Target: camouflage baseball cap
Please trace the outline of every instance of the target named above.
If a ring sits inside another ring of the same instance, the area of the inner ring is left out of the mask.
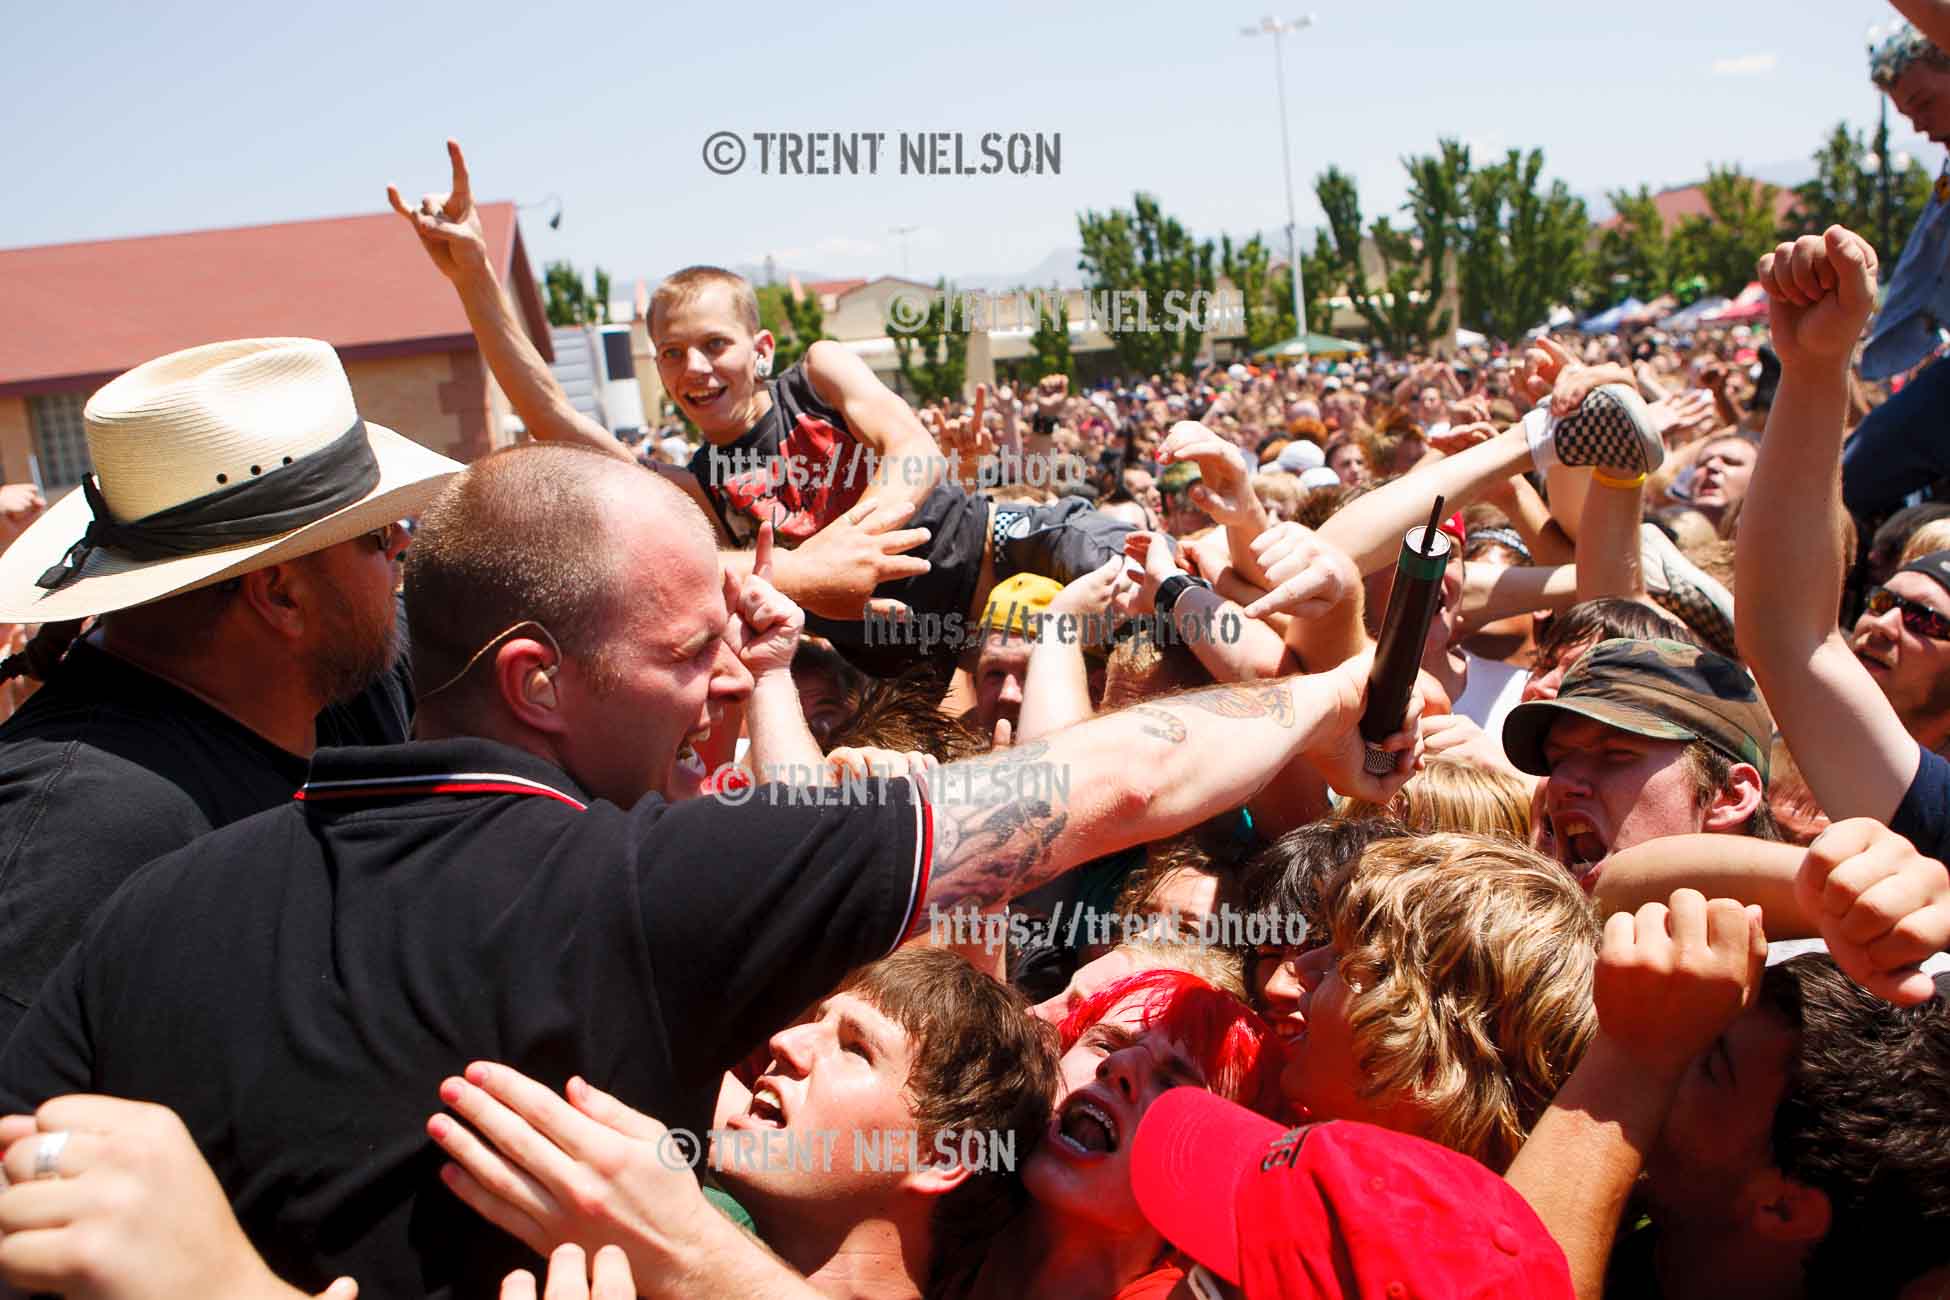
[[[1187,491],[1191,485],[1201,481],[1202,473],[1196,462],[1182,461],[1167,467],[1159,477],[1156,484],[1162,495],[1175,496]]]
[[[1566,713],[1584,716],[1627,732],[1660,739],[1705,741],[1734,761],[1752,764],[1767,781],[1773,728],[1771,718],[1748,671],[1736,661],[1704,649],[1672,640],[1609,639],[1595,644],[1566,674],[1556,700],[1522,703],[1507,715],[1503,730],[1504,751],[1522,771],[1548,776],[1543,744],[1553,723]]]

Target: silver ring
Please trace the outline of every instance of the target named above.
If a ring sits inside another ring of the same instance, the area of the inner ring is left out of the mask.
[[[71,1135],[66,1131],[54,1131],[41,1137],[36,1147],[33,1171],[33,1178],[40,1179],[60,1176],[59,1162]]]

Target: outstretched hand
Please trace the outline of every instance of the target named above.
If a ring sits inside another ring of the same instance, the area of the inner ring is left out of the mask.
[[[928,542],[931,534],[927,528],[898,529],[913,512],[912,504],[894,505],[870,500],[857,505],[791,551],[778,552],[774,557],[778,587],[806,612],[834,620],[855,620],[871,615],[895,617],[905,609],[896,601],[872,598],[874,590],[883,583],[927,573],[931,566],[925,558],[904,554]]]
[[[408,209],[397,186],[389,184],[386,192],[393,209],[412,226],[433,264],[452,281],[488,270],[484,232],[472,198],[469,174],[459,143],[451,138],[446,142],[452,170],[450,191],[443,195],[424,194],[417,209]]]

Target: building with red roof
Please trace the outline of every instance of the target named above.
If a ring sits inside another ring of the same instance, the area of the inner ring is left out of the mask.
[[[1711,218],[1712,214],[1702,185],[1691,185],[1662,191],[1652,196],[1652,201],[1662,220],[1667,234],[1673,233],[1689,217]],[[1773,213],[1777,226],[1785,225],[1799,206],[1799,200],[1792,188],[1776,187],[1773,197]],[[1615,213],[1597,225],[1600,230],[1615,229],[1621,224],[1622,218]]]
[[[362,415],[464,462],[511,441],[508,405],[487,371],[458,300],[396,213],[377,214],[0,251],[0,482],[27,481],[32,455],[44,489],[54,493],[76,484],[89,469],[81,411],[89,395],[112,377],[144,361],[189,346],[231,338],[285,336],[317,337],[334,345],[343,360]],[[482,204],[480,212],[490,252],[536,347],[552,360],[550,333],[511,203]]]

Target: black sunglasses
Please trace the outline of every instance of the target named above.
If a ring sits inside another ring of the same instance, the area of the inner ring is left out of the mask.
[[[1867,614],[1880,617],[1893,608],[1900,611],[1903,625],[1918,636],[1939,641],[1950,641],[1950,618],[1917,601],[1898,595],[1885,587],[1877,586],[1869,591],[1866,603]]]

